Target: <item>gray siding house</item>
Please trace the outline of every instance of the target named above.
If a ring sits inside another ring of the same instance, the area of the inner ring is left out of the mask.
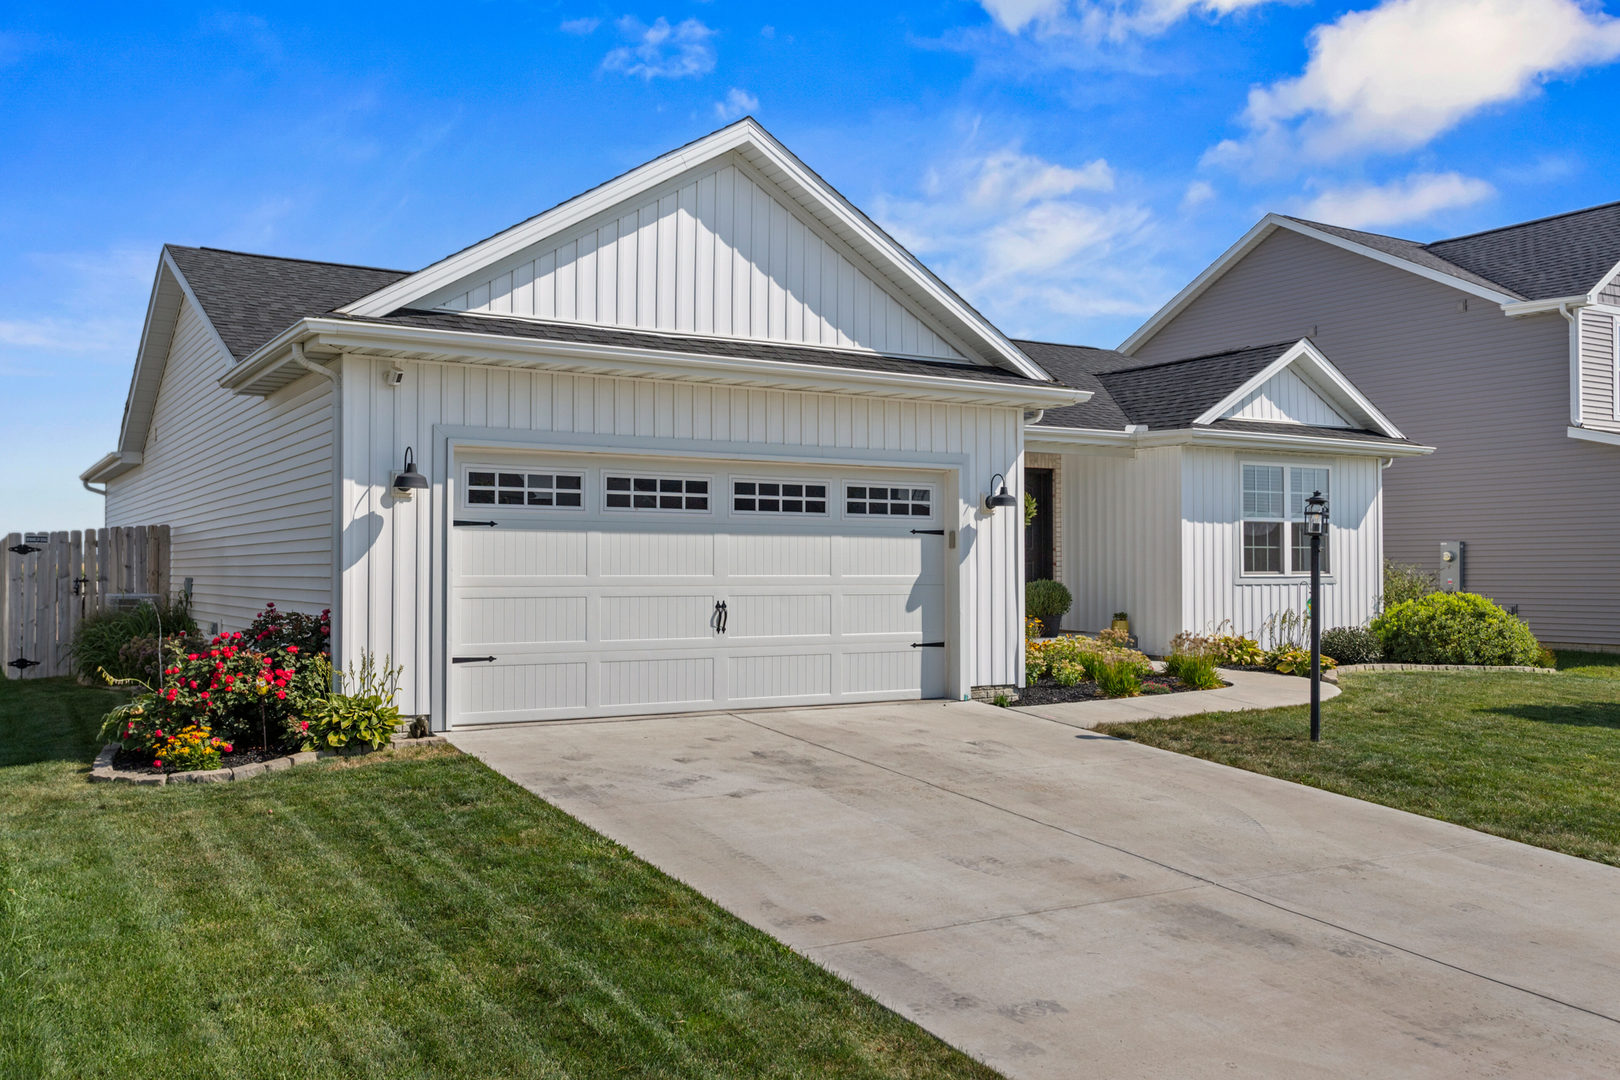
[[[1123,343],[1119,350],[1143,363],[1285,339],[1308,338],[1411,439],[1437,448],[1432,455],[1391,469],[1384,486],[1384,536],[1386,556],[1440,573],[1442,542],[1464,542],[1462,587],[1516,608],[1545,642],[1620,648],[1620,409],[1620,282],[1620,202],[1429,244],[1270,214]]]

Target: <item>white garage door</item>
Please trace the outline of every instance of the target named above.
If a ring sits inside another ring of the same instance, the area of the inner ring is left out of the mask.
[[[946,684],[946,539],[940,474],[912,471],[798,468],[748,462],[729,464],[607,457],[598,454],[532,455],[481,453],[458,460],[455,523],[451,531],[450,720],[457,724],[943,696]]]

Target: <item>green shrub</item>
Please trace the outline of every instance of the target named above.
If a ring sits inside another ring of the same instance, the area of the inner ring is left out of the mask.
[[[1397,563],[1386,559],[1383,566],[1383,592],[1380,602],[1381,609],[1386,611],[1399,604],[1434,594],[1439,591],[1434,576],[1417,565]]]
[[[1388,607],[1370,626],[1381,643],[1386,660],[1403,663],[1493,665],[1534,665],[1543,651],[1526,624],[1487,598],[1469,593],[1436,593]]]
[[[1323,632],[1321,639],[1321,650],[1340,664],[1359,664],[1379,662],[1383,657],[1382,645],[1376,635],[1368,629],[1359,627],[1336,627]]]
[[[1212,639],[1217,667],[1253,667],[1262,666],[1265,661],[1265,653],[1255,639],[1236,635],[1219,635]]]
[[[160,632],[167,638],[179,635],[194,638],[198,636],[197,626],[190,613],[188,600],[181,594],[171,602],[144,603],[132,611],[105,611],[88,616],[79,624],[70,651],[76,673],[87,678],[96,678],[102,669],[117,678],[146,678],[152,675],[149,665],[142,666],[144,660],[138,651],[126,662],[120,655],[126,646],[140,639],[156,639]]]
[[[339,749],[361,742],[374,749],[384,746],[391,740],[399,722],[399,710],[393,703],[402,667],[391,667],[389,658],[379,667],[369,653],[364,655],[352,677],[344,677],[344,692],[331,694],[312,703],[306,711],[300,730],[305,749],[323,748]]]
[[[1072,687],[1078,685],[1088,677],[1084,664],[1066,660],[1056,664],[1052,670],[1051,675],[1054,683],[1061,687]]]
[[[1142,690],[1142,672],[1140,666],[1128,657],[1105,662],[1098,666],[1096,681],[1104,694],[1111,698],[1138,696]]]
[[[1276,648],[1265,654],[1264,665],[1280,673],[1309,677],[1311,673],[1311,654],[1308,649],[1293,645],[1284,645]],[[1337,666],[1336,661],[1324,652],[1320,660],[1322,671],[1330,670]]]
[[[1065,585],[1055,581],[1042,579],[1026,583],[1026,613],[1029,618],[1039,619],[1047,635],[1055,635],[1060,627],[1062,616],[1068,612],[1072,605],[1072,595]]]

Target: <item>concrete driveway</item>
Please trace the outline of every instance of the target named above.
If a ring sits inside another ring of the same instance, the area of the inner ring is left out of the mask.
[[[1620,871],[1439,822],[974,703],[923,702],[470,730],[451,741],[945,1039],[1014,1077],[1613,1077],[1620,1064]]]

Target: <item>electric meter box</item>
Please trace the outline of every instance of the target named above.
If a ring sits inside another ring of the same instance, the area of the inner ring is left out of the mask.
[[[1443,592],[1464,592],[1464,541],[1441,541],[1441,560],[1440,587]]]

